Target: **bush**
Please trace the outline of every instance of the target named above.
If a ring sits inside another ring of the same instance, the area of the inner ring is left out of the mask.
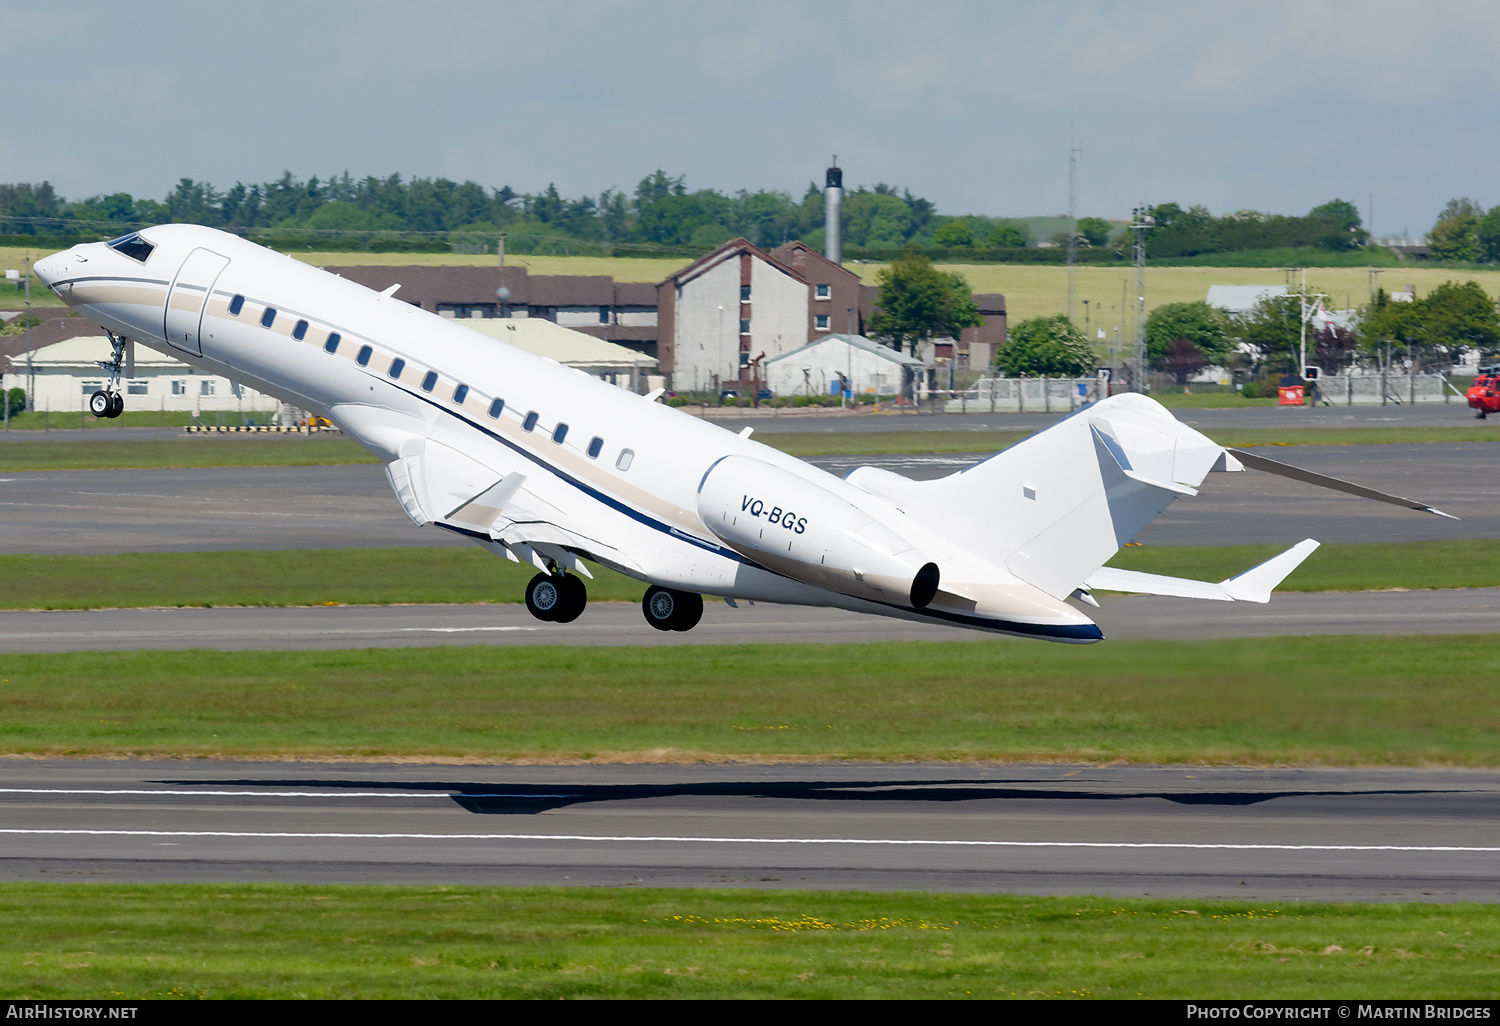
[[[1249,381],[1244,384],[1241,389],[1242,396],[1248,399],[1260,398],[1260,384],[1254,381]]]
[[[26,402],[26,394],[24,388],[16,387],[7,391],[4,396],[7,409],[6,416],[14,417],[25,410]]]

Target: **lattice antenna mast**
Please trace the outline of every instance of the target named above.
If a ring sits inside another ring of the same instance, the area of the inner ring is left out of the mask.
[[[1132,378],[1137,390],[1144,395],[1147,391],[1146,308],[1145,292],[1146,232],[1155,225],[1149,207],[1142,205],[1133,210],[1131,228],[1135,235],[1135,253],[1136,287],[1134,355],[1132,371]]]
[[[1070,322],[1076,320],[1077,296],[1077,282],[1076,263],[1078,234],[1076,212],[1076,179],[1077,159],[1082,150],[1070,141],[1069,168],[1069,191],[1067,253],[1067,299],[1066,314]]]

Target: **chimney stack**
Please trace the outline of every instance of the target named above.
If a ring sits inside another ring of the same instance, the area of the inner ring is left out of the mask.
[[[837,166],[835,154],[832,167],[827,168],[825,194],[825,257],[835,264],[841,264],[841,217],[842,191],[842,170]]]

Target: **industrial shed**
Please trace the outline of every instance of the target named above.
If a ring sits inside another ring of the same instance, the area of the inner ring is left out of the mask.
[[[826,395],[836,390],[836,384],[841,383],[852,393],[896,394],[906,392],[919,379],[924,367],[923,362],[863,336],[848,334],[829,334],[799,348],[767,360],[762,367],[767,387],[777,396]]]

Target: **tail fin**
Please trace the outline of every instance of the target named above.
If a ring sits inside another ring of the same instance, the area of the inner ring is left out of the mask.
[[[914,514],[918,508],[977,555],[1007,567],[1013,574],[1056,598],[1066,597],[1181,495],[1192,495],[1211,469],[1239,469],[1216,443],[1176,420],[1163,406],[1144,396],[1130,394],[1113,397],[1083,408],[1065,420],[961,472],[936,481],[916,482],[871,468],[860,468],[848,474],[847,481]]]

